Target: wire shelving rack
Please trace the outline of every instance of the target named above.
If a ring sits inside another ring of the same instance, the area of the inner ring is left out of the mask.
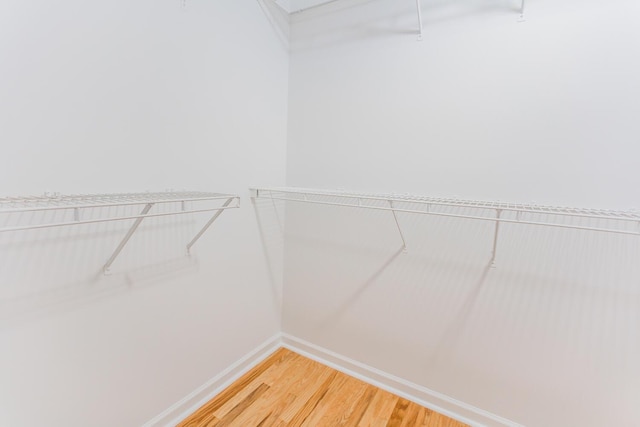
[[[123,239],[104,265],[103,270],[106,274],[115,260],[145,218],[170,216],[209,212],[215,213],[186,246],[188,254],[191,248],[217,219],[224,210],[241,207],[239,195],[208,192],[178,191],[160,192],[93,194],[64,195],[58,194],[46,194],[42,196],[12,197],[0,198],[0,215],[20,214],[53,211],[62,211],[68,213],[63,220],[46,220],[46,216],[31,215],[27,224],[0,226],[0,233],[4,233],[107,222],[134,220]],[[119,215],[113,213],[118,209],[99,209],[103,208],[115,208],[124,206],[142,206],[140,213],[133,215]],[[172,204],[180,208],[172,210],[157,212],[152,211],[153,206]],[[100,212],[96,218],[87,212],[92,209]],[[73,213],[72,219],[68,211]]]
[[[496,201],[467,200],[451,198],[440,198],[403,194],[380,194],[287,187],[250,188],[252,198],[265,198],[290,202],[316,204],[343,207],[380,210],[392,212],[405,251],[406,241],[396,214],[401,213],[419,214],[493,222],[495,225],[491,263],[495,262],[496,250],[501,223],[522,224],[628,235],[640,235],[640,212],[636,210],[611,210],[500,202]]]

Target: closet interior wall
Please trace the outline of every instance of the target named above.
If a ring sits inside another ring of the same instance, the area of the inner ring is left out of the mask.
[[[638,238],[524,226],[502,227],[495,269],[489,267],[492,224],[398,214],[408,247],[404,254],[391,213],[311,205],[248,201],[248,187],[257,184],[368,191],[622,209],[637,207],[637,100],[640,96],[639,4],[630,0],[557,2],[540,0],[527,5],[527,22],[518,23],[520,2],[473,0],[450,3],[423,1],[424,41],[417,42],[415,2],[343,0],[293,15],[290,30],[284,20],[265,16],[274,4],[254,1],[157,0],[96,2],[35,0],[0,4],[0,194],[76,193],[177,189],[234,193],[243,197],[243,208],[225,213],[199,243],[191,259],[179,248],[201,218],[149,222],[139,230],[107,277],[98,270],[127,226],[86,227],[0,236],[0,425],[129,426],[145,423],[280,331],[525,425],[637,425],[640,345],[639,245]]]
[[[256,182],[285,182],[288,50],[256,1],[153,0],[129,1],[32,0],[0,3],[0,192],[1,196],[40,195],[45,191],[65,194],[179,190],[206,191],[237,194],[247,201],[248,186]],[[139,426],[161,413],[280,331],[280,288],[269,276],[254,211],[250,203],[222,214],[186,256],[186,245],[210,217],[210,213],[145,219],[105,276],[100,270],[132,224],[126,221],[6,233],[0,236],[0,426]],[[0,214],[0,227],[63,220],[60,211],[8,217]],[[138,216],[144,205],[102,211],[84,210],[81,215]],[[150,213],[182,209],[180,205],[154,206]]]
[[[287,186],[395,193],[583,207],[625,209],[640,207],[637,189],[640,123],[637,119],[640,94],[640,28],[635,22],[640,6],[631,0],[558,2],[544,0],[528,3],[525,22],[518,22],[520,2],[495,1],[423,2],[424,37],[418,43],[414,2],[345,0],[294,15],[291,22]],[[280,202],[277,208],[286,210],[283,332],[524,425],[565,426],[636,425],[639,419],[640,357],[640,243],[637,237],[505,224],[501,227],[495,268],[490,267],[493,223],[397,213],[408,248],[405,254],[391,212]]]

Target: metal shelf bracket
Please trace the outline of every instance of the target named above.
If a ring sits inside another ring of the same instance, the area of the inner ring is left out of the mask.
[[[222,213],[224,209],[228,207],[235,198],[231,197],[226,200],[222,206],[221,209],[217,210],[213,216],[202,228],[187,245],[186,249],[189,256],[191,253],[190,251],[192,246],[196,243],[205,232],[217,219]],[[239,207],[239,204],[235,207]]]
[[[518,22],[524,22],[525,20],[524,11],[525,13],[525,0],[521,0],[520,16],[519,17]]]
[[[400,237],[402,241],[403,247],[402,249],[404,253],[407,253],[407,247],[405,238],[399,223],[396,212],[394,208],[393,200],[389,200],[389,204],[397,227]]]
[[[140,214],[140,217],[138,217],[125,236],[113,253],[109,258],[103,267],[104,274],[109,274],[111,266],[120,253],[137,229],[147,214],[154,205],[154,203],[148,203],[143,209]]]
[[[422,15],[421,0],[416,0],[416,4],[418,21],[418,35],[417,40],[422,42],[423,38],[423,30]]]
[[[502,209],[497,209],[496,212],[496,218],[494,234],[492,251],[492,255],[490,261],[491,268],[495,268],[496,267],[495,262],[497,249],[497,245],[499,234],[500,218],[502,213]]]

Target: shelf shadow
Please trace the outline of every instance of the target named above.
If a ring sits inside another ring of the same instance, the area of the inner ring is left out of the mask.
[[[100,271],[72,283],[56,285],[46,290],[9,298],[0,299],[0,329],[23,323],[35,321],[106,299],[131,290],[145,288],[179,275],[197,271],[199,261],[194,257],[182,257],[155,264],[151,264],[138,268],[111,274],[106,276]]]
[[[267,206],[266,201],[264,205],[265,210],[273,210],[275,218],[275,233],[270,233],[280,236],[276,243],[266,234],[269,229],[265,223],[265,218],[260,214],[261,209],[258,205],[258,201],[252,198],[251,200],[255,215],[263,254],[271,287],[273,300],[272,302],[277,313],[282,313],[283,265],[284,231],[281,218],[274,200],[271,201],[272,206]],[[279,260],[277,258],[279,252]]]
[[[488,262],[481,272],[480,276],[461,306],[453,317],[454,320],[446,327],[442,334],[442,338],[438,341],[434,347],[435,349],[429,359],[427,365],[431,366],[443,358],[449,357],[469,321],[469,318],[477,302],[479,296],[484,287],[486,280],[491,269],[491,262]]]
[[[389,267],[404,251],[404,247],[400,247],[374,272],[358,287],[356,291],[352,293],[347,300],[338,307],[338,309],[332,312],[319,322],[319,329],[323,328],[328,324],[337,322],[348,310],[364,293]]]

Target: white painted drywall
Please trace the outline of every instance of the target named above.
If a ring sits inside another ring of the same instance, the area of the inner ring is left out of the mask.
[[[632,190],[637,182],[638,135],[640,127],[637,117],[640,81],[636,76],[640,67],[638,31],[633,19],[640,6],[630,0],[565,2],[539,1],[527,6],[527,22],[518,23],[517,2],[476,0],[452,3],[424,1],[424,41],[416,42],[417,19],[412,1],[346,0],[293,16],[290,86],[289,151],[289,184],[307,186],[325,186],[378,191],[400,191],[531,202],[627,208],[640,207],[640,199]]]
[[[112,277],[101,277],[99,270],[128,227],[123,223],[0,235],[0,426],[140,426],[200,386],[280,330],[280,290],[269,262],[261,245],[259,228],[246,188],[257,182],[285,183],[288,54],[278,28],[273,28],[261,5],[253,0],[159,0],[127,1],[31,0],[0,3],[0,195],[84,193],[182,189],[239,193],[242,197],[243,209],[226,211],[194,247],[192,258],[186,258],[184,246],[208,217],[200,215],[161,221],[147,220],[114,264]]]
[[[525,23],[517,23],[519,2],[470,0],[462,2],[423,1],[424,41],[416,41],[415,1],[345,0],[294,16],[291,29],[287,185],[388,192],[595,207],[640,208],[637,190],[640,124],[640,27],[634,22],[640,8],[634,1],[528,1]],[[502,226],[495,269],[487,268],[493,236],[493,224],[402,214],[399,218],[410,249],[404,255],[392,216],[388,213],[296,204],[287,206],[283,326],[284,332],[527,426],[639,425],[640,355],[640,243],[637,238],[522,226]]]

